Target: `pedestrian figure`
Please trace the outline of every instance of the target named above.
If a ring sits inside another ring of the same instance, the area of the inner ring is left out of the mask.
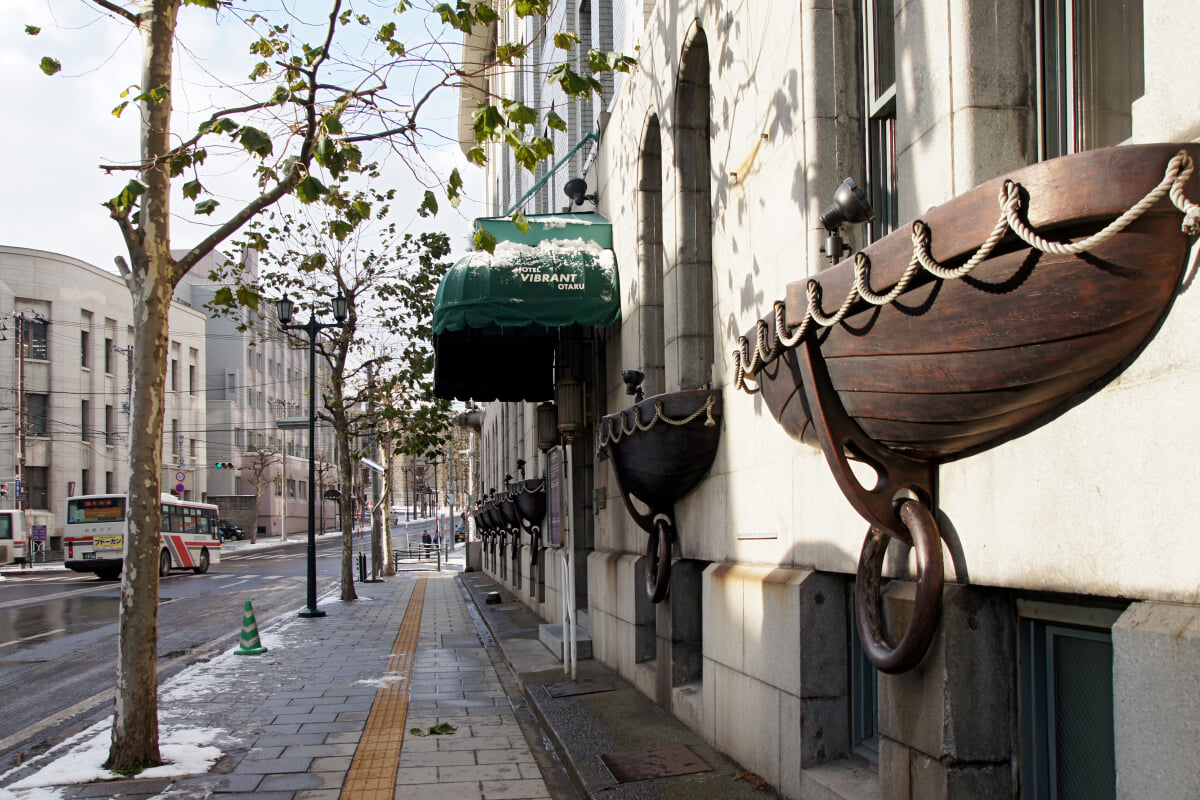
[[[428,530],[422,533],[422,542],[425,558],[429,557],[432,540]]]

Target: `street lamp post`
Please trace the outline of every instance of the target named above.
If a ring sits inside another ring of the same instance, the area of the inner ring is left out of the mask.
[[[321,329],[343,326],[348,315],[347,299],[340,293],[332,300],[335,323],[318,323],[315,311],[310,309],[310,318],[306,324],[291,324],[295,304],[285,294],[275,303],[281,330],[300,330],[307,334],[309,341],[309,475],[308,510],[307,577],[307,608],[298,615],[308,618],[325,616],[317,607],[316,584],[315,505],[315,420],[315,344],[317,335]]]

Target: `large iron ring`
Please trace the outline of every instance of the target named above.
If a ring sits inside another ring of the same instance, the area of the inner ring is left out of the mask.
[[[880,590],[884,557],[892,535],[872,526],[865,540],[858,567],[855,590],[856,617],[861,641],[865,653],[875,668],[887,673],[902,673],[915,667],[923,658],[932,640],[940,613],[944,576],[940,532],[931,511],[918,501],[908,499],[900,507],[899,516],[911,534],[917,557],[918,578],[912,615],[901,641],[893,648],[887,642],[880,619]]]
[[[654,520],[654,532],[648,536],[645,566],[645,576],[647,593],[651,603],[660,603],[666,598],[669,588],[671,565],[670,559],[673,528],[669,519],[664,515],[657,515]]]

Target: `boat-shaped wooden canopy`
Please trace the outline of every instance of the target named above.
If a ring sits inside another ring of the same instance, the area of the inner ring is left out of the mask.
[[[662,394],[647,398],[617,413],[604,416],[600,428],[600,445],[609,455],[618,487],[626,507],[634,521],[650,535],[647,547],[646,574],[647,592],[653,602],[664,600],[669,588],[670,546],[675,537],[674,504],[696,485],[711,466],[719,444],[721,400],[720,392],[708,389],[694,389]],[[635,500],[648,507],[648,511],[640,510]]]
[[[980,185],[829,269],[788,285],[786,298],[743,337],[735,354],[735,385],[755,384],[772,414],[788,434],[822,449],[847,499],[879,530],[917,545],[924,579],[941,586],[941,553],[935,526],[918,540],[898,501],[907,498],[933,510],[936,464],[976,453],[1033,430],[1093,393],[1118,374],[1151,339],[1174,299],[1191,241],[1200,228],[1195,182],[1188,182],[1200,144],[1124,146],[1090,151],[1035,164]],[[882,670],[899,671],[915,666],[927,647],[932,629],[892,650],[879,633],[876,595],[858,604],[865,651]],[[859,568],[859,588],[877,589],[884,548],[869,536]],[[880,474],[876,488],[864,488],[850,472],[847,457],[865,460]]]

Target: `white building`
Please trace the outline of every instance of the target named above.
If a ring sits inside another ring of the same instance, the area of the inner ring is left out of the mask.
[[[857,250],[895,230],[907,241],[915,218],[942,219],[932,241],[969,222],[935,210],[994,178],[1057,156],[1117,145],[1200,141],[1200,87],[1191,79],[1200,20],[1184,0],[996,0],[984,3],[870,0],[739,3],[648,0],[554,6],[586,43],[637,53],[639,68],[599,104],[571,117],[557,157],[582,144],[540,188],[493,145],[486,179],[490,215],[593,209],[609,225],[620,317],[610,324],[474,317],[439,329],[441,391],[490,403],[482,426],[481,487],[503,489],[519,458],[546,474],[550,458],[539,454],[536,403],[556,398],[560,426],[569,407],[582,406],[574,439],[546,442],[564,481],[563,543],[531,565],[529,537],[487,568],[547,620],[558,622],[563,592],[586,624],[596,657],[789,798],[1200,797],[1200,774],[1189,765],[1199,742],[1200,566],[1190,502],[1200,465],[1200,436],[1189,422],[1200,385],[1200,309],[1177,229],[1169,235],[1183,275],[1164,315],[1116,377],[1050,408],[1036,421],[952,458],[926,458],[926,483],[943,545],[946,582],[932,641],[911,669],[877,674],[856,635],[854,584],[868,526],[848,497],[873,485],[868,475],[841,485],[823,450],[798,442],[772,417],[771,401],[738,390],[732,353],[780,299],[803,311],[805,282],[826,270],[829,232],[819,219],[846,176],[857,179],[876,214],[871,225],[840,228]],[[719,401],[719,447],[700,483],[673,503],[670,593],[654,606],[642,590],[648,537],[623,502],[600,419],[630,406],[621,371],[640,371],[647,396],[710,387]],[[1113,198],[1105,165],[1125,157],[1103,154],[1087,171],[1027,189],[1033,203],[1099,205]],[[882,601],[892,643],[906,628],[921,581],[903,547],[892,545]],[[538,30],[509,17],[467,41],[466,63],[488,63],[488,47]],[[487,86],[546,111],[556,102],[539,76],[528,72]],[[1026,289],[1037,259],[1007,281],[988,287],[998,301]],[[536,221],[526,247],[561,239],[562,217]],[[567,178],[584,178],[596,201],[568,206],[561,191]],[[981,309],[974,324],[1004,337],[1017,324]],[[947,344],[931,339],[932,369],[957,375]],[[1121,186],[1160,179],[1165,165],[1122,175]],[[916,318],[938,302],[925,295],[905,308]],[[484,96],[481,87],[462,95],[466,118]],[[569,556],[575,585],[562,585],[558,563]],[[459,298],[443,283],[442,321]],[[1051,339],[1070,326],[1058,316],[1045,322]],[[1200,199],[1194,175],[1186,193]],[[883,359],[878,374],[900,367]]]
[[[9,350],[0,361],[0,385],[4,436],[0,436],[0,475],[10,488],[4,503],[16,504],[16,478],[23,476],[21,502],[39,524],[47,524],[48,549],[60,550],[66,497],[76,494],[127,491],[129,411],[133,329],[130,294],[121,277],[72,258],[45,251],[0,246],[0,313]],[[203,372],[206,358],[205,315],[175,302],[171,307],[164,427],[162,488],[190,500],[202,500],[208,495],[206,408]],[[23,347],[17,349],[17,327],[24,324]]]
[[[207,461],[209,493],[215,497],[253,497],[260,493],[255,524],[260,534],[283,538],[307,533],[308,523],[309,463],[308,457],[309,355],[307,347],[294,350],[279,329],[272,306],[257,313],[240,308],[235,317],[218,316],[207,309],[221,283],[210,278],[213,268],[225,260],[215,252],[200,261],[177,286],[175,299],[206,313],[207,360],[205,367],[207,398],[209,457]],[[333,461],[333,436],[324,425],[317,427],[317,526],[334,527],[337,523],[337,504],[323,498],[324,490],[339,483]],[[248,250],[243,280],[257,280],[257,252]],[[317,389],[319,394],[328,374],[328,365],[317,359]]]

